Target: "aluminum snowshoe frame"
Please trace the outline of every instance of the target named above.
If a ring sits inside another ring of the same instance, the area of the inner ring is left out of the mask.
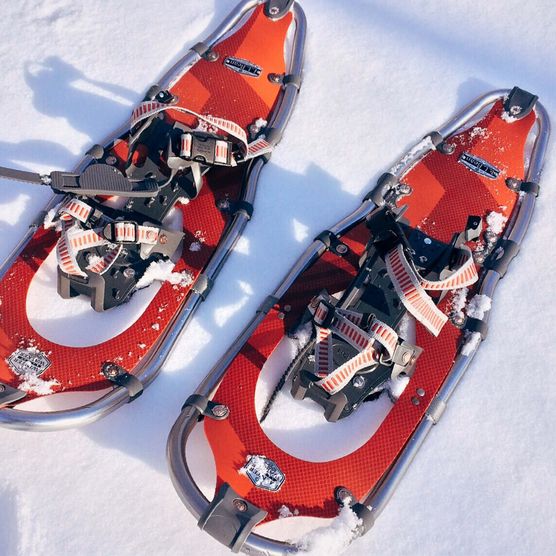
[[[269,309],[284,296],[299,275],[318,259],[330,246],[325,237],[340,236],[364,220],[376,206],[384,204],[385,181],[383,175],[377,185],[365,198],[358,208],[313,241],[274,292],[267,298],[248,325],[209,373],[183,408],[168,437],[167,456],[171,479],[181,500],[198,521],[200,527],[205,528],[206,517],[214,503],[207,500],[195,482],[186,460],[186,446],[191,433],[205,415],[214,418],[225,418],[210,400],[231,363],[265,317]],[[464,375],[484,338],[465,355],[459,352],[447,377],[418,425],[393,463],[374,488],[352,508],[363,521],[360,533],[365,535],[382,512],[431,429],[440,419],[452,394]],[[524,188],[501,241],[515,246],[502,255],[500,266],[482,271],[477,293],[493,298],[497,286],[520,247],[532,218],[550,134],[550,122],[546,111],[540,102],[536,102],[534,109],[536,117],[537,132],[524,182],[538,185]],[[239,508],[248,514],[249,519],[232,519],[238,515],[231,514],[226,538],[224,525],[208,531],[235,552],[242,551],[249,554],[286,555],[302,551],[290,543],[267,538],[252,531],[261,519],[260,509],[245,500],[246,506]],[[441,127],[427,136],[430,140],[427,145],[421,142],[397,163],[389,175],[392,180],[397,180],[434,148],[441,148],[444,142],[483,111],[501,100],[510,98],[517,88],[510,90],[495,90],[476,99]],[[229,542],[229,530],[235,528],[237,533],[233,542]],[[483,319],[487,324],[490,314],[489,310]]]
[[[115,377],[113,389],[95,401],[80,407],[58,411],[38,412],[6,408],[1,406],[17,398],[18,390],[0,383],[0,426],[18,430],[49,431],[78,427],[97,421],[121,406],[134,400],[156,378],[182,332],[205,297],[204,287],[214,280],[240,237],[251,215],[247,209],[240,209],[235,213],[221,238],[217,248],[197,282],[202,281],[201,287],[193,289],[188,298],[167,329],[133,373]],[[203,41],[192,46],[185,56],[165,73],[159,82],[160,89],[168,89],[200,59],[210,54],[211,48],[226,37],[258,6],[265,5],[265,14],[271,19],[280,19],[291,11],[295,26],[286,76],[281,83],[281,93],[268,125],[274,132],[274,144],[278,143],[291,116],[301,87],[306,35],[306,19],[302,8],[292,0],[244,0],[235,7],[214,32]],[[65,196],[56,194],[50,199],[45,208],[30,225],[28,230],[0,267],[0,278],[5,274],[43,223],[46,213],[60,202]],[[242,206],[248,206],[254,203],[261,170],[269,159],[269,154],[253,159],[246,172],[241,199]],[[15,171],[11,178],[38,184],[47,185],[34,174]],[[88,152],[70,174],[81,175],[94,158],[94,152]],[[117,137],[121,136],[129,129],[127,124],[123,124],[100,144],[105,148]]]

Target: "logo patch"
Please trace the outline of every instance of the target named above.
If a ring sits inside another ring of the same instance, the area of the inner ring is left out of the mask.
[[[275,462],[263,456],[249,456],[247,462],[241,470],[251,481],[256,487],[273,492],[277,492],[281,487],[285,480],[285,476]]]
[[[499,176],[501,171],[497,168],[488,162],[467,152],[463,152],[458,161],[470,170],[490,179],[497,179]]]
[[[259,78],[262,72],[262,68],[246,60],[231,57],[227,57],[224,61],[224,65],[229,69],[238,73],[249,76],[255,78]]]
[[[7,360],[7,362],[14,372],[19,375],[33,375],[38,377],[44,373],[50,366],[51,362],[44,353],[34,349],[18,349],[11,354]]]

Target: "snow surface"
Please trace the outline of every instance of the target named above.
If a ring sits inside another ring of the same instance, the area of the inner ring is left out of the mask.
[[[262,175],[254,218],[215,286],[157,380],[140,399],[86,429],[45,434],[0,430],[0,553],[7,555],[135,555],[230,554],[199,529],[176,495],[166,472],[165,439],[182,403],[239,332],[261,302],[304,249],[310,238],[352,210],[378,177],[427,132],[440,125],[471,99],[489,90],[519,85],[539,94],[549,113],[556,114],[556,42],[556,7],[549,0],[473,2],[338,0],[303,0],[310,25],[304,88],[284,140]],[[540,201],[522,251],[496,293],[490,321],[491,332],[444,414],[370,534],[351,545],[350,555],[550,555],[556,552],[556,434],[556,376],[549,363],[555,355],[552,247],[556,173],[554,156],[549,153]],[[70,168],[79,161],[79,154],[125,120],[146,89],[193,43],[206,37],[234,5],[236,0],[160,0],[155,7],[125,0],[108,4],[100,0],[28,0],[2,4],[0,66],[3,70],[0,164],[41,171]],[[45,203],[49,192],[2,180],[0,194],[1,256],[5,256]],[[331,129],[346,130],[337,137]]]

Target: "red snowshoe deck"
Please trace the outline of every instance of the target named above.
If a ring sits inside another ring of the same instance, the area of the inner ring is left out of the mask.
[[[432,401],[443,384],[468,336],[449,321],[436,338],[417,321],[415,344],[423,349],[408,384],[374,434],[357,449],[345,456],[327,461],[308,461],[292,455],[274,443],[263,430],[260,411],[255,408],[255,393],[262,369],[281,341],[287,336],[295,336],[296,324],[315,296],[325,289],[331,294],[344,291],[359,271],[359,260],[369,240],[369,230],[361,217],[338,238],[350,248],[342,257],[328,249],[300,275],[260,321],[246,342],[233,348],[230,353],[235,355],[227,367],[222,363],[214,369],[210,383],[219,385],[207,394],[212,402],[227,407],[230,412],[225,419],[204,418],[203,425],[216,465],[216,495],[226,483],[237,495],[265,512],[264,524],[284,516],[284,508],[298,516],[332,518],[338,514],[339,504],[335,496],[336,488],[345,487],[357,501],[362,501],[380,485],[426,414]],[[507,118],[501,98],[481,113],[481,120],[445,139],[454,151],[449,155],[433,149],[399,176],[400,182],[410,186],[412,192],[398,201],[398,206],[407,205],[404,222],[433,238],[447,243],[464,230],[470,215],[480,215],[483,221],[483,235],[466,245],[475,253],[486,245],[484,234],[489,228],[487,217],[494,212],[504,229],[496,232],[502,237],[517,212],[521,194],[509,188],[505,180],[512,178],[527,181],[526,159],[531,148],[528,138],[537,121],[534,110],[522,119]],[[187,408],[170,435],[169,452],[174,483],[190,508],[199,500],[190,483],[180,483],[185,476],[175,453],[181,449],[187,416]],[[250,456],[260,456],[274,463],[278,470],[277,475],[269,468],[259,470],[260,474],[269,474],[270,483],[284,480],[275,491],[258,485],[246,471]],[[460,162],[464,152],[474,159],[486,161],[500,172],[497,177],[481,175]],[[266,544],[256,526],[247,541],[247,546],[268,549],[269,553],[285,553],[287,545]],[[318,412],[323,409],[310,400],[297,401],[292,399],[287,383],[280,394],[288,397],[292,413],[302,404],[313,404]],[[448,315],[453,297],[449,292],[437,306]],[[480,281],[469,288],[468,299],[472,298],[480,286]],[[482,277],[486,271],[476,262],[477,273]],[[304,434],[301,426],[294,434]],[[331,430],[338,424],[327,423]],[[325,432],[320,441],[327,443]]]
[[[28,395],[14,405],[45,394],[74,391],[98,391],[114,386],[100,372],[105,362],[114,362],[131,374],[151,359],[170,330],[193,291],[194,282],[207,266],[234,217],[223,209],[243,199],[245,182],[253,167],[252,161],[231,168],[213,167],[203,178],[203,186],[198,197],[186,204],[177,204],[175,209],[182,212],[184,237],[180,255],[173,272],[189,277],[181,285],[175,285],[165,282],[137,320],[126,329],[111,339],[86,347],[64,346],[43,337],[33,328],[26,311],[28,290],[39,269],[56,244],[58,233],[40,228],[0,281],[0,382],[15,388],[25,387]],[[259,120],[271,123],[285,94],[283,84],[271,78],[272,74],[281,76],[287,73],[286,56],[293,57],[291,42],[287,37],[293,20],[292,12],[277,20],[270,19],[265,12],[265,4],[260,4],[251,10],[243,9],[248,13],[234,29],[213,45],[211,51],[216,56],[193,57],[195,62],[183,75],[171,77],[169,91],[179,99],[176,105],[198,113],[236,122],[249,136],[249,128]],[[127,158],[127,133],[111,142],[110,151],[121,167]],[[25,359],[39,367],[40,383],[49,385],[44,393],[25,372]],[[195,117],[170,109],[163,117],[186,123],[193,128],[199,123]],[[257,77],[230,67],[229,60],[239,60],[261,70]],[[102,315],[108,320],[124,307],[117,307]],[[60,300],[61,304],[72,304],[74,300]],[[95,331],[82,330],[85,336]],[[49,295],[58,296],[54,289]]]

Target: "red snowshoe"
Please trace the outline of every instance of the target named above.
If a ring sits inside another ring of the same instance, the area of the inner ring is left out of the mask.
[[[57,194],[47,209],[46,217],[35,225],[2,268],[0,287],[0,425],[23,429],[47,430],[89,423],[137,397],[156,376],[176,340],[196,308],[206,298],[219,271],[251,215],[259,176],[291,115],[301,83],[306,22],[302,10],[291,1],[251,0],[240,5],[205,42],[199,43],[152,88],[132,114],[131,123],[104,144],[93,147],[74,172],[54,172],[47,176],[2,168],[0,176],[50,187]]]
[[[536,97],[516,87],[510,91],[496,91],[477,100],[439,130],[428,135],[383,177],[357,210],[318,236],[273,294],[262,305],[252,321],[187,402],[167,441],[171,476],[182,501],[199,520],[199,526],[232,550],[260,554],[283,554],[313,546],[322,531],[313,531],[334,519],[333,536],[344,535],[344,545],[370,528],[432,426],[439,420],[454,389],[487,333],[492,299],[497,284],[517,254],[532,215],[549,134],[548,117]],[[214,464],[206,464],[211,450]]]

